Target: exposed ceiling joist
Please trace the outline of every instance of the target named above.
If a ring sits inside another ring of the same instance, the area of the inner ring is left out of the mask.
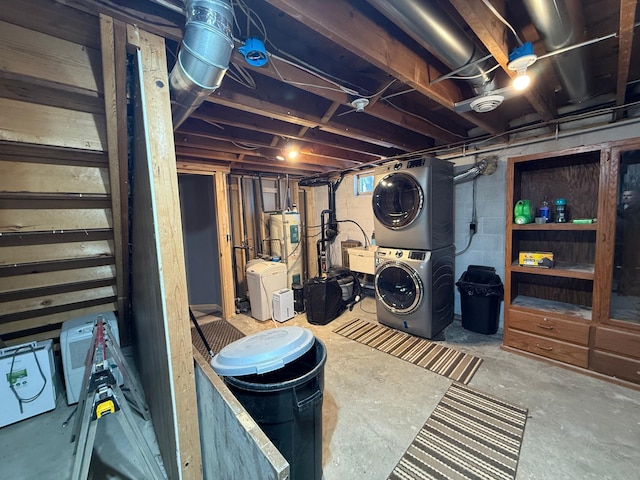
[[[270,4],[359,56],[448,109],[453,111],[455,102],[463,100],[462,94],[456,85],[446,80],[433,85],[429,83],[442,76],[441,72],[419,55],[405,46],[387,32],[345,2],[338,0],[328,0],[321,2],[313,0],[265,0]],[[461,114],[474,124],[491,133],[498,133],[505,126],[492,124],[476,115],[468,114]]]
[[[621,105],[624,103],[630,63],[634,30],[634,24],[637,5],[637,0],[620,0],[620,16],[618,37],[619,41],[618,64],[616,94],[616,105]]]
[[[501,66],[504,72],[512,79],[517,76],[517,72],[508,68],[509,49],[506,43],[506,35],[510,34],[503,23],[490,11],[484,3],[472,0],[449,0],[466,22],[494,58]],[[548,90],[543,92],[538,85],[532,85],[524,95],[543,120],[548,121],[554,118],[557,114],[557,109]],[[504,4],[504,2],[498,2],[494,0],[493,5],[500,11],[505,9],[499,7],[498,3]]]

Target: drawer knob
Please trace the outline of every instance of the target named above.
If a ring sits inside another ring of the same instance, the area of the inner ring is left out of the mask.
[[[553,330],[554,328],[554,326],[552,325],[544,325],[539,323],[536,325],[540,328],[548,330]]]
[[[552,347],[542,346],[540,344],[536,344],[536,347],[542,350],[547,351],[552,351],[553,349]]]

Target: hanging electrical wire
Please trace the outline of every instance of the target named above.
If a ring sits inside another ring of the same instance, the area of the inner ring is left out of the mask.
[[[483,2],[496,17],[506,26],[510,29],[519,45],[522,46],[523,44],[515,30],[509,23],[496,9],[489,0],[482,0]]]
[[[230,62],[229,68],[226,74],[233,80],[249,89],[256,90],[257,88],[255,81],[246,69],[242,66],[234,62]],[[236,71],[231,70],[232,66]]]

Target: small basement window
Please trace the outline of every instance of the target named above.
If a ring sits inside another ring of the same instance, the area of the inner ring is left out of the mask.
[[[374,182],[374,177],[373,170],[357,174],[354,177],[354,196],[365,195],[371,194],[373,192]]]

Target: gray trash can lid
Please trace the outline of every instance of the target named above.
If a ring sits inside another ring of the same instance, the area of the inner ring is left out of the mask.
[[[308,329],[296,326],[286,326],[272,329],[256,333],[242,338],[226,346],[216,355],[211,359],[211,365],[215,372],[223,376],[237,376],[267,373],[281,368],[300,357],[312,348],[315,340],[312,332]]]

